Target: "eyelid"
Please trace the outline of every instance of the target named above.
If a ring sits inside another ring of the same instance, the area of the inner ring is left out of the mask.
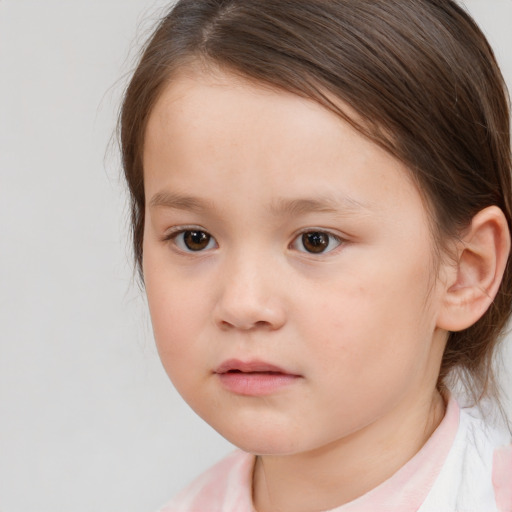
[[[166,241],[172,239],[177,235],[185,231],[202,231],[208,233],[208,231],[200,226],[196,225],[177,225],[179,226],[174,226],[165,230],[165,232],[162,237],[162,241]]]

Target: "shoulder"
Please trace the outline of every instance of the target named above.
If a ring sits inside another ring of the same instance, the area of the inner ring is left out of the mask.
[[[508,444],[510,445],[498,448],[494,451],[493,462],[493,471],[492,478],[495,494],[498,510],[501,512],[507,512],[512,510],[512,444]]]
[[[466,421],[468,434],[467,439],[469,447],[466,451],[474,455],[469,457],[470,467],[479,466],[486,469],[480,475],[480,480],[489,481],[493,493],[496,510],[500,512],[512,512],[512,442],[510,434],[506,429],[491,427],[482,419],[468,414],[463,410],[461,414],[461,421]]]
[[[252,501],[251,492],[252,473],[255,456],[236,450],[213,466],[197,478],[158,512],[252,512]]]
[[[473,410],[464,408],[460,411],[458,432],[441,471],[421,512],[440,511],[477,512],[512,512],[512,451],[510,435],[506,431],[491,427]]]

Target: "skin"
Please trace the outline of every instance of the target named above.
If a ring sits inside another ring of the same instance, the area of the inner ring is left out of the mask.
[[[165,370],[182,396],[203,419],[235,445],[259,455],[254,472],[254,501],[257,511],[321,511],[351,501],[387,479],[419,450],[442,419],[445,404],[435,387],[447,334],[438,324],[452,266],[434,260],[434,245],[425,206],[404,165],[316,103],[285,92],[273,90],[220,71],[214,73],[192,69],[174,78],[154,107],[147,126],[144,157],[146,205],[143,269],[156,342]],[[299,377],[267,396],[244,396],[224,388],[215,370],[222,362],[230,359],[267,361]],[[326,252],[310,254],[301,241],[304,230],[332,234]],[[199,230],[211,236],[204,251],[188,251],[181,230]]]

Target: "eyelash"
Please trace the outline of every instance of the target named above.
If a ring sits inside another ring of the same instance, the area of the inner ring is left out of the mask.
[[[206,231],[201,228],[194,226],[175,228],[162,239],[166,242],[172,242],[178,250],[186,254],[201,253],[218,247],[215,238]],[[322,255],[330,253],[339,247],[344,241],[342,238],[328,231],[317,229],[308,229],[297,234],[288,247],[303,253],[311,255]],[[199,235],[199,239],[191,242],[199,244],[206,243],[205,247],[198,247],[197,250],[191,249],[189,245],[182,237],[187,234],[194,235]],[[309,242],[316,246],[321,250],[307,250],[304,244],[308,235],[312,237]],[[300,243],[304,249],[299,248]]]

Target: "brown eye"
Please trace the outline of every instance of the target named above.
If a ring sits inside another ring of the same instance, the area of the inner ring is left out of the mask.
[[[329,232],[317,231],[308,231],[310,232],[305,232],[301,235],[293,242],[292,246],[299,251],[314,254],[318,254],[327,253],[338,247],[342,242],[342,240]]]
[[[312,232],[308,233],[304,233],[302,236],[302,243],[304,247],[308,252],[315,253],[319,253],[324,252],[327,248],[329,244],[329,238],[328,234],[320,232]]]
[[[192,251],[200,251],[205,249],[208,245],[210,241],[211,237],[206,233],[202,231],[185,231],[184,234],[184,242],[187,248]]]
[[[200,252],[215,247],[215,241],[211,235],[204,231],[198,230],[184,230],[173,236],[176,246],[183,251],[188,252]]]

